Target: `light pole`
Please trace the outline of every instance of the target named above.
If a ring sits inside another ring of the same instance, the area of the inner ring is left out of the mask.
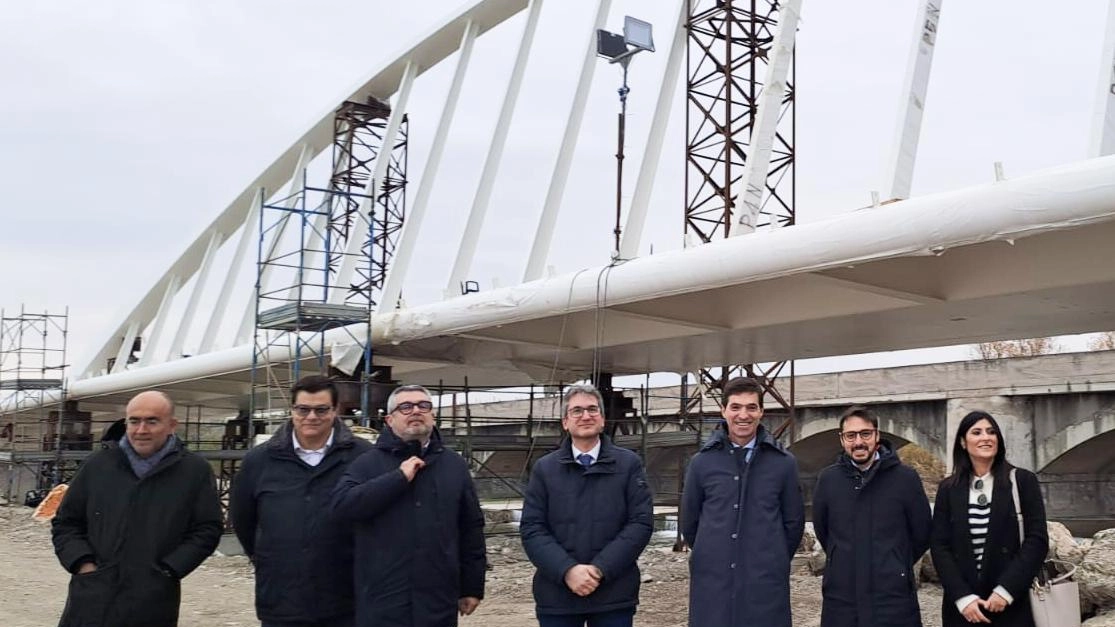
[[[620,110],[618,114],[617,136],[617,173],[615,217],[616,221],[614,230],[615,244],[613,259],[618,259],[620,249],[623,169],[625,137],[626,107],[627,97],[630,91],[627,81],[628,69],[631,59],[638,53],[644,51],[654,52],[652,24],[626,15],[622,35],[599,29],[597,33],[597,50],[598,56],[605,58],[612,64],[619,63],[623,71],[623,80],[618,92],[620,103]]]

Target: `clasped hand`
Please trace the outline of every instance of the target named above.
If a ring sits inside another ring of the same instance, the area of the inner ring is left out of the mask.
[[[1006,600],[997,593],[993,593],[986,599],[977,599],[964,608],[962,614],[967,621],[973,623],[990,623],[990,620],[981,609],[993,613],[997,613],[1002,611],[1006,608],[1007,604]]]
[[[565,575],[564,580],[568,588],[576,594],[583,597],[592,594],[597,588],[602,578],[602,573],[596,566],[589,564],[579,564],[570,568]]]

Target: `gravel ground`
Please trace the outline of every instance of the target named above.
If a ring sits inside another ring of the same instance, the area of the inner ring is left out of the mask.
[[[55,559],[49,539],[49,524],[30,520],[30,508],[0,506],[0,625],[7,627],[52,627],[56,624],[65,600],[68,576]],[[184,581],[180,627],[244,627],[257,625],[252,605],[253,586],[251,566],[245,558],[215,555]],[[530,584],[533,567],[527,562],[516,535],[502,535],[489,538],[489,554],[492,567],[488,574],[486,598],[474,615],[461,621],[463,627],[518,627],[534,624]],[[678,627],[686,625],[688,594],[687,553],[673,553],[669,540],[654,541],[640,559],[640,566],[650,581],[643,584],[636,625],[648,627]],[[803,573],[791,576],[794,624],[800,627],[819,626],[820,578]],[[920,592],[925,627],[939,627],[940,587],[925,585]]]

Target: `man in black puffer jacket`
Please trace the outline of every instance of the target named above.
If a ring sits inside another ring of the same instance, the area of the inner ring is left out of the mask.
[[[524,503],[520,529],[524,550],[537,569],[532,585],[540,627],[609,627],[631,627],[639,597],[640,575],[636,560],[650,540],[653,529],[652,499],[640,458],[631,451],[614,445],[602,432],[605,421],[602,396],[592,385],[574,385],[566,389],[562,405],[562,428],[568,433],[557,449],[535,462]]]
[[[329,378],[310,375],[299,380],[292,389],[292,418],[264,444],[251,449],[235,479],[230,500],[230,518],[242,546],[255,565],[257,616],[265,627],[350,627],[353,622],[353,539],[351,528],[334,519],[330,507],[331,493],[352,460],[371,448],[371,443],[353,436],[349,428],[337,417],[337,388]]]
[[[444,446],[434,424],[433,404],[426,388],[410,384],[396,389],[387,400],[387,425],[372,449],[353,462],[333,493],[333,512],[355,528],[355,558],[356,624],[360,627],[449,627],[457,625],[457,615],[471,615],[483,598],[486,563],[484,520],[466,460]]]
[[[921,627],[921,621],[913,565],[929,547],[931,520],[929,504],[919,477],[913,469],[900,463],[889,442],[880,439],[877,417],[864,407],[852,407],[840,419],[840,439],[844,450],[837,462],[821,472],[813,497],[813,515],[815,532],[826,553],[827,562],[823,582],[822,627]]]

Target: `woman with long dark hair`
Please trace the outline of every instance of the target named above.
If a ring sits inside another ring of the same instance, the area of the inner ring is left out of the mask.
[[[991,415],[982,411],[972,411],[962,419],[956,433],[953,450],[953,474],[942,481],[936,496],[931,543],[932,560],[944,587],[942,622],[945,627],[954,627],[972,624],[1029,627],[1034,625],[1027,592],[1047,555],[1048,541],[1044,506],[1038,480],[1032,472],[1018,467],[1016,474],[1023,516],[1024,540],[1020,543],[1010,477],[1011,465],[1006,460],[1005,442],[999,425]]]

